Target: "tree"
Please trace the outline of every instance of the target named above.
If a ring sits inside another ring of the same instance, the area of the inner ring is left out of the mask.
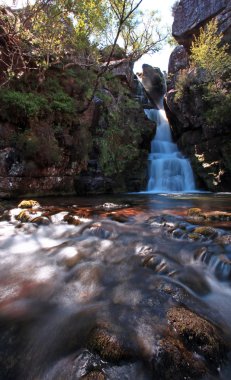
[[[217,20],[213,19],[204,28],[200,28],[199,36],[194,38],[191,49],[190,62],[190,66],[188,70],[183,70],[178,77],[176,84],[177,91],[175,97],[175,101],[181,100],[185,96],[193,97],[195,93],[200,94],[203,106],[203,115],[209,125],[230,125],[231,111],[230,107],[231,97],[229,90],[231,75],[231,57],[229,53],[229,45],[223,43],[223,35],[218,30]]]
[[[224,77],[230,76],[231,72],[231,58],[228,52],[229,46],[228,44],[223,44],[222,41],[223,37],[222,33],[218,33],[218,29],[217,20],[213,19],[207,24],[205,28],[200,28],[200,32],[199,36],[195,38],[192,44],[191,51],[191,63],[194,67],[204,69],[205,71],[206,80],[218,88],[220,80]]]

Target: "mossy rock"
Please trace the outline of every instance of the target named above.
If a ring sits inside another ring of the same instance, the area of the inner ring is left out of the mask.
[[[97,370],[93,370],[95,371],[92,371],[80,378],[80,380],[106,380],[106,377],[104,373],[103,375],[103,372]]]
[[[195,217],[202,216],[202,210],[199,208],[190,208],[187,213],[188,217],[189,216]]]
[[[24,210],[22,211],[15,217],[16,219],[17,220],[24,223],[26,222],[30,222],[31,218],[31,215],[28,210]]]
[[[126,341],[126,338],[121,336],[113,331],[112,329],[105,327],[97,327],[92,330],[89,337],[88,344],[89,349],[99,354],[102,359],[107,361],[116,363],[122,360],[127,360],[131,359],[134,355],[132,351],[131,347],[129,347]]]
[[[201,226],[196,228],[195,227],[194,233],[204,235],[202,236],[211,237],[216,237],[217,235],[217,231],[213,228],[211,227]]]
[[[70,214],[67,215],[66,214],[63,220],[69,224],[73,225],[77,225],[76,226],[81,224],[83,223],[78,216]]]
[[[153,375],[153,379],[157,380],[158,379],[164,380],[175,379],[179,380],[192,379],[197,379],[203,377],[207,373],[207,369],[205,363],[201,360],[196,360],[193,352],[187,351],[181,341],[171,336],[168,336],[160,341],[158,347],[158,354],[154,356],[152,361]]]
[[[19,203],[18,208],[24,208],[22,209],[33,208],[37,208],[41,207],[39,203],[40,202],[38,202],[34,200],[23,200],[23,201]]]
[[[221,361],[224,357],[225,351],[225,344],[222,338],[221,332],[214,326],[210,322],[191,311],[183,307],[173,307],[168,311],[167,315],[168,321],[171,327],[175,333],[183,342],[187,349],[200,355],[207,361],[212,365],[217,366]]]
[[[50,219],[44,216],[38,216],[36,217],[31,219],[30,222],[33,223],[34,223],[38,225],[48,225],[52,222],[49,220]]]
[[[193,232],[188,234],[188,238],[194,241],[198,240],[202,237],[197,233]]]

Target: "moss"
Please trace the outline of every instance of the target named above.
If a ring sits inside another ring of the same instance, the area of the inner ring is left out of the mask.
[[[127,345],[125,338],[118,335],[113,331],[107,328],[103,327],[96,327],[90,334],[88,345],[90,349],[98,353],[101,357],[101,358],[110,362],[118,362],[122,360],[126,360],[130,359],[133,355],[132,351]]]
[[[210,227],[202,226],[201,227],[197,227],[194,231],[196,234],[200,234],[205,236],[208,237],[213,237],[217,236],[217,232],[214,228]]]
[[[18,208],[24,208],[22,209],[31,208],[36,208],[40,207],[40,206],[39,202],[38,202],[34,200],[24,200],[20,202],[18,206]]]
[[[93,370],[95,371],[92,371],[80,378],[80,380],[106,380],[106,376],[103,373],[103,372],[97,370]]]
[[[221,332],[214,326],[209,322],[196,314],[185,308],[181,307],[174,307],[168,311],[167,316],[169,322],[171,326],[176,333],[182,340],[186,346],[189,350],[194,351],[203,356],[206,360],[210,362],[216,366],[221,360],[224,356],[225,349],[225,345],[221,337]]]
[[[187,213],[188,216],[201,216],[202,210],[199,208],[190,208]]]
[[[20,221],[21,222],[29,222],[31,219],[31,214],[28,212],[30,211],[24,210],[20,212],[19,215],[16,216],[16,220]]]

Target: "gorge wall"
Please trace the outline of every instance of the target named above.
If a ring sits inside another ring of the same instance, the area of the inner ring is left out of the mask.
[[[154,125],[146,117],[141,106],[135,99],[135,89],[133,83],[133,73],[132,66],[120,59],[112,62],[112,73],[105,74],[100,83],[94,98],[89,107],[87,107],[87,100],[94,86],[97,74],[90,70],[77,67],[66,71],[61,70],[57,67],[48,71],[43,83],[38,85],[36,75],[32,74],[13,83],[10,87],[1,89],[0,118],[0,198],[6,198],[20,196],[40,196],[60,194],[88,194],[109,193],[125,191],[138,191],[145,188],[147,179],[147,158],[151,140],[154,132]]]
[[[203,71],[197,73],[195,79],[195,73],[190,65],[190,48],[193,39],[193,35],[198,35],[200,27],[206,25],[210,20],[216,16],[218,21],[218,31],[223,32],[223,41],[230,44],[231,40],[231,1],[227,0],[218,1],[194,0],[181,0],[176,3],[174,9],[174,21],[172,29],[173,35],[181,45],[177,46],[171,54],[169,65],[168,90],[166,100],[166,109],[173,131],[174,136],[181,150],[190,158],[197,181],[198,188],[214,191],[231,191],[231,120],[216,119],[208,121],[205,116],[208,106],[204,100],[200,85],[203,81]],[[183,95],[180,99],[176,96],[177,92],[177,82],[183,71],[186,83]],[[227,82],[224,89],[228,94],[230,90],[230,82]]]

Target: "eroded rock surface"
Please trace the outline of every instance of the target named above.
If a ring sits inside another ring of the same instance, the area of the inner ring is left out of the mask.
[[[198,34],[199,28],[209,21],[213,17],[217,16],[218,20],[219,31],[223,33],[227,42],[231,40],[231,0],[222,0],[218,1],[214,0],[206,1],[208,0],[182,0],[175,6],[174,13],[174,21],[173,25],[172,30],[173,35],[178,42],[178,43],[183,45],[187,48],[189,48],[191,44],[194,34]]]

